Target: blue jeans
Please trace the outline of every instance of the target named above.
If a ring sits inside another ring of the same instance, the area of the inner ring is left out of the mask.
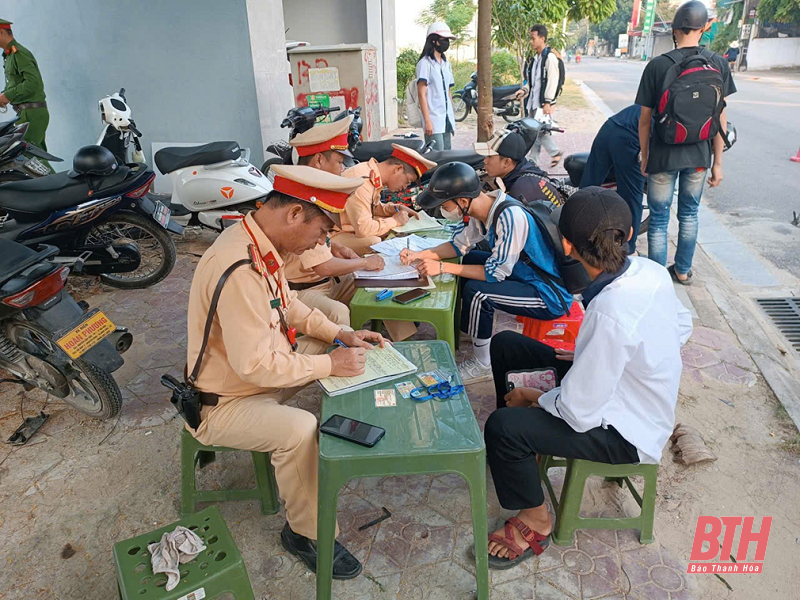
[[[651,260],[665,266],[667,261],[667,230],[676,182],[678,186],[678,214],[679,230],[677,248],[675,259],[675,271],[680,274],[687,274],[691,268],[698,232],[698,212],[707,173],[707,169],[687,168],[682,170],[650,174],[648,178],[648,202],[650,213],[650,225],[648,231],[648,255]]]

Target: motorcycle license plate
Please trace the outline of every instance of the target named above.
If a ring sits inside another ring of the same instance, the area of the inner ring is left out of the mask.
[[[50,170],[40,161],[36,158],[32,156],[25,164],[26,168],[35,173],[39,175],[45,176],[50,174]]]
[[[160,201],[155,201],[155,209],[153,213],[153,217],[162,227],[167,228],[170,219],[171,213],[170,209]]]
[[[117,329],[111,321],[102,311],[95,309],[90,311],[81,323],[69,331],[56,341],[59,347],[63,350],[73,359],[77,359]]]

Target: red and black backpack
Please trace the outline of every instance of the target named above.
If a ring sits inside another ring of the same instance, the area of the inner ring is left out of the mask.
[[[720,116],[724,106],[724,84],[722,72],[712,63],[713,53],[703,47],[697,53],[685,57],[678,49],[663,54],[675,63],[669,69],[665,76],[658,104],[654,112],[656,130],[664,142],[670,144],[694,144],[702,141],[711,140],[721,131]]]

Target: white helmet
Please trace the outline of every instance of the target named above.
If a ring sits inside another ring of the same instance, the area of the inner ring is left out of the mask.
[[[114,93],[113,95],[105,97],[99,101],[99,109],[101,116],[101,121],[119,130],[126,128],[130,125],[131,111],[128,105],[118,93]]]
[[[433,34],[437,35],[444,38],[454,39],[457,37],[453,35],[448,25],[445,22],[439,21],[431,24],[428,28],[426,38]]]

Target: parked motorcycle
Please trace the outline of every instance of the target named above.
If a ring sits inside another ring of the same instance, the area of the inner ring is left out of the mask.
[[[24,123],[17,125],[13,122],[9,122],[0,126],[0,183],[12,181],[17,181],[46,176],[54,172],[47,164],[38,159],[42,158],[51,162],[61,162],[62,159],[38,148],[38,147],[25,141],[24,136],[30,123]]]
[[[500,116],[509,123],[518,120],[521,108],[520,101],[514,98],[514,94],[521,89],[521,85],[508,85],[504,86],[493,87],[493,113]],[[464,121],[472,110],[477,112],[478,102],[477,81],[478,75],[475,71],[471,76],[470,82],[466,84],[464,88],[453,93],[454,116],[457,122]]]
[[[182,233],[182,227],[171,220],[169,209],[159,202],[154,202],[146,196],[155,173],[144,164],[118,166],[106,149],[88,145],[76,154],[73,170],[30,180],[0,184],[0,209],[8,213],[0,218],[0,239],[15,241],[30,247],[45,243],[58,247],[61,253],[54,261],[71,266],[76,274],[98,275],[108,285],[125,289],[137,289],[151,286],[162,280],[171,272],[176,260],[175,245],[168,232]],[[87,157],[94,165],[108,169],[100,174],[86,169]]]
[[[100,419],[108,419],[118,414],[122,403],[120,389],[110,374],[123,366],[122,354],[130,347],[133,338],[126,329],[117,327],[99,310],[88,311],[88,305],[77,303],[64,288],[70,269],[52,260],[58,252],[57,247],[41,245],[36,250],[11,241],[0,239],[0,362],[0,368],[11,373],[15,379],[11,380],[29,389],[38,388],[89,416]]]

